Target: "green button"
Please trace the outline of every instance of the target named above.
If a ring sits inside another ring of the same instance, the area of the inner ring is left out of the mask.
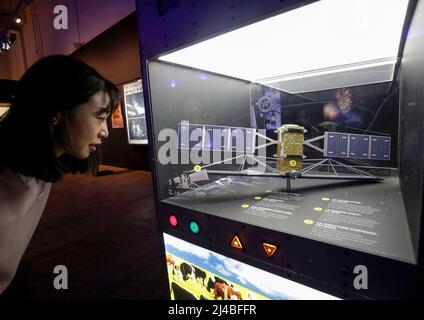
[[[200,228],[199,224],[195,221],[191,221],[190,224],[190,229],[192,233],[197,234],[200,232]]]

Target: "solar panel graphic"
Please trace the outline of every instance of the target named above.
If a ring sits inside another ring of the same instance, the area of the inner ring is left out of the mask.
[[[228,149],[229,142],[228,141],[229,137],[228,133],[229,131],[227,127],[217,126],[205,125],[207,126],[198,125],[203,128],[204,127],[206,131],[204,138],[204,148],[202,149],[211,150],[221,150],[223,151]],[[220,129],[215,129],[218,128]]]
[[[194,124],[184,121],[179,124],[179,145],[180,149],[198,149],[214,151],[229,151],[245,153],[254,153],[255,147],[255,129],[251,128],[210,125]]]
[[[370,142],[369,144],[370,139],[369,136],[357,134],[349,134],[349,157],[352,158],[369,158],[369,151]]]
[[[362,159],[390,160],[390,154],[391,138],[388,136],[383,136],[367,135],[332,132],[326,132],[324,136],[324,155],[327,157],[342,157]]]
[[[390,137],[380,136],[371,136],[371,149],[370,153],[371,159],[389,160],[390,158],[391,139]]]
[[[330,157],[347,157],[348,155],[348,142],[349,144],[348,134],[344,133],[328,132],[326,132],[325,137],[325,144],[326,148],[325,149],[326,153],[325,156]]]
[[[179,148],[184,149],[189,149],[189,124],[183,122],[179,124],[178,132],[179,144]]]

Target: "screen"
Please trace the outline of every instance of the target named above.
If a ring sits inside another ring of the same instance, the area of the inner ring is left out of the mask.
[[[176,300],[332,300],[338,298],[298,283],[227,257],[164,233],[164,240],[171,299]]]

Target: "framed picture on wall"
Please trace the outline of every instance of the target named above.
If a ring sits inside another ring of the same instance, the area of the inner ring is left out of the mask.
[[[111,119],[112,127],[113,129],[120,128],[124,128],[124,118],[122,112],[122,105],[120,101],[118,101],[117,106],[115,110],[112,114],[112,121]]]
[[[143,91],[141,79],[136,81],[123,85],[125,111],[127,128],[128,138],[129,144],[148,144],[145,110],[143,95]]]
[[[9,103],[0,103],[0,117],[4,114],[9,110],[11,104]]]

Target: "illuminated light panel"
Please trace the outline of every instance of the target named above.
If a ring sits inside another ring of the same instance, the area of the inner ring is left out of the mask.
[[[239,235],[234,235],[234,236],[231,242],[231,246],[237,249],[243,250],[244,248],[244,247],[238,236]]]
[[[337,72],[337,67],[366,63],[388,59],[387,63],[395,63],[397,56],[408,3],[408,0],[322,0],[252,24],[190,46],[158,58],[162,60],[247,80],[260,82],[265,79],[275,79],[280,76],[291,75],[313,70],[317,71],[332,68]]]
[[[179,223],[178,220],[178,218],[174,215],[170,215],[169,218],[169,222],[172,227],[177,227]]]
[[[265,251],[268,256],[268,257],[272,257],[275,253],[278,247],[275,245],[265,242],[263,242],[263,247]]]

